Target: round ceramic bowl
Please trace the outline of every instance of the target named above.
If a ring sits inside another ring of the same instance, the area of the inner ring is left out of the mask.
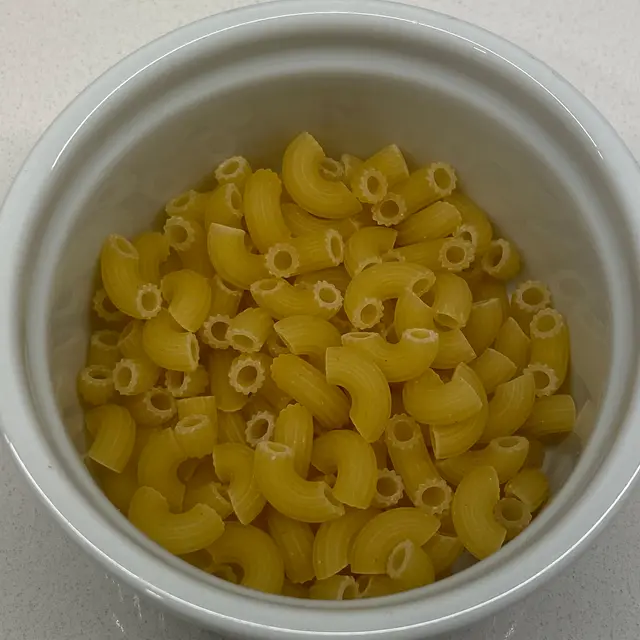
[[[588,101],[548,68],[518,48],[474,26],[424,10],[369,0],[313,0],[260,5],[207,19],[167,35],[122,61],[79,96],[45,133],[17,177],[0,216],[0,415],[10,449],[52,513],[84,548],[118,577],[167,608],[205,627],[255,638],[333,638],[350,635],[408,639],[425,637],[468,624],[523,595],[564,566],[607,521],[637,474],[640,462],[638,422],[638,290],[640,172],[621,140]],[[529,529],[494,556],[429,587],[381,599],[331,603],[297,601],[246,590],[202,573],[162,550],[139,533],[105,499],[82,465],[82,417],[75,395],[75,375],[83,361],[88,332],[88,311],[100,244],[108,233],[133,234],[148,227],[163,203],[204,176],[224,157],[245,152],[256,165],[276,162],[286,142],[303,129],[315,133],[330,154],[346,151],[365,156],[386,143],[397,142],[413,162],[445,160],[457,167],[463,186],[489,210],[502,231],[521,247],[529,275],[550,283],[557,306],[566,314],[573,338],[572,386],[580,412],[575,434],[553,449],[546,462],[555,496]]]

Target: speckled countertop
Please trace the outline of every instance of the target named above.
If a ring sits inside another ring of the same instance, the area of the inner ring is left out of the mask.
[[[123,56],[172,29],[224,9],[251,3],[251,0],[0,0],[0,200],[6,191],[29,150],[46,126],[86,85]],[[35,498],[0,441],[0,639],[5,640],[221,640],[158,611],[112,579],[69,541]],[[412,0],[416,4],[448,13],[485,27],[517,43],[551,65],[589,97],[618,130],[636,156],[640,157],[640,6],[640,0]],[[640,636],[640,488],[637,488],[607,531],[571,568],[522,602],[464,632],[447,636],[445,640],[637,640]]]

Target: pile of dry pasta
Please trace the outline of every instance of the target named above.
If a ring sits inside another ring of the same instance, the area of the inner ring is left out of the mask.
[[[348,154],[331,160],[311,134],[301,133],[286,148],[280,174],[264,168],[254,171],[243,156],[228,158],[215,169],[217,188],[205,192],[189,191],[168,202],[163,230],[146,232],[130,240],[114,234],[105,240],[100,257],[101,284],[92,301],[97,324],[91,336],[87,365],[78,376],[78,391],[86,411],[87,463],[109,500],[152,540],[206,572],[250,588],[297,597],[340,599],[380,596],[423,586],[448,575],[463,552],[482,560],[525,529],[548,498],[549,486],[542,468],[545,443],[573,430],[576,406],[568,393],[569,333],[544,283],[530,280],[505,288],[521,272],[520,254],[510,241],[496,237],[487,215],[456,187],[456,172],[446,163],[432,163],[410,173],[399,147],[391,144],[364,161]]]

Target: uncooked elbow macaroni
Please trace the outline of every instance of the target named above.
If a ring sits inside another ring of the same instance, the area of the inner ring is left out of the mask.
[[[110,502],[156,544],[216,578],[286,597],[338,600],[378,597],[428,585],[458,570],[461,553],[483,559],[520,534],[544,510],[551,493],[544,463],[546,444],[558,442],[574,429],[577,407],[571,394],[569,324],[545,283],[532,278],[516,245],[498,233],[485,209],[459,190],[455,170],[443,161],[411,169],[398,145],[390,144],[369,155],[326,155],[318,141],[305,131],[287,146],[280,171],[252,165],[242,154],[221,159],[198,188],[186,188],[167,203],[161,226],[130,238],[110,234],[101,247],[87,355],[77,379],[78,396],[85,411],[86,463]]]

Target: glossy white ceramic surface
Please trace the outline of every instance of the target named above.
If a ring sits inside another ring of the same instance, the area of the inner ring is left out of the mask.
[[[289,629],[309,634],[377,631],[403,638],[421,637],[470,622],[521,595],[562,564],[601,522],[635,475],[640,458],[631,429],[637,360],[636,307],[627,292],[637,290],[634,206],[639,196],[637,167],[610,128],[580,96],[547,68],[505,42],[468,25],[406,7],[369,2],[309,2],[265,6],[195,24],[146,47],[101,78],[64,113],[39,144],[15,184],[0,218],[0,291],[9,302],[0,312],[0,366],[8,373],[0,413],[10,444],[46,500],[89,549],[122,577],[203,625],[264,637],[282,637]],[[573,334],[575,391],[583,410],[577,434],[553,455],[549,470],[560,494],[530,530],[495,557],[424,592],[416,591],[381,603],[363,602],[343,606],[295,604],[243,591],[195,572],[149,543],[123,521],[88,480],[72,444],[82,448],[80,418],[74,396],[74,378],[86,339],[85,317],[94,260],[102,238],[111,231],[130,233],[145,227],[165,200],[205,173],[220,157],[250,149],[255,162],[270,162],[285,140],[303,127],[316,132],[331,152],[345,148],[363,154],[388,141],[397,141],[416,161],[443,158],[457,166],[466,187],[491,211],[503,231],[521,246],[531,273],[550,282],[560,308],[567,313]]]

